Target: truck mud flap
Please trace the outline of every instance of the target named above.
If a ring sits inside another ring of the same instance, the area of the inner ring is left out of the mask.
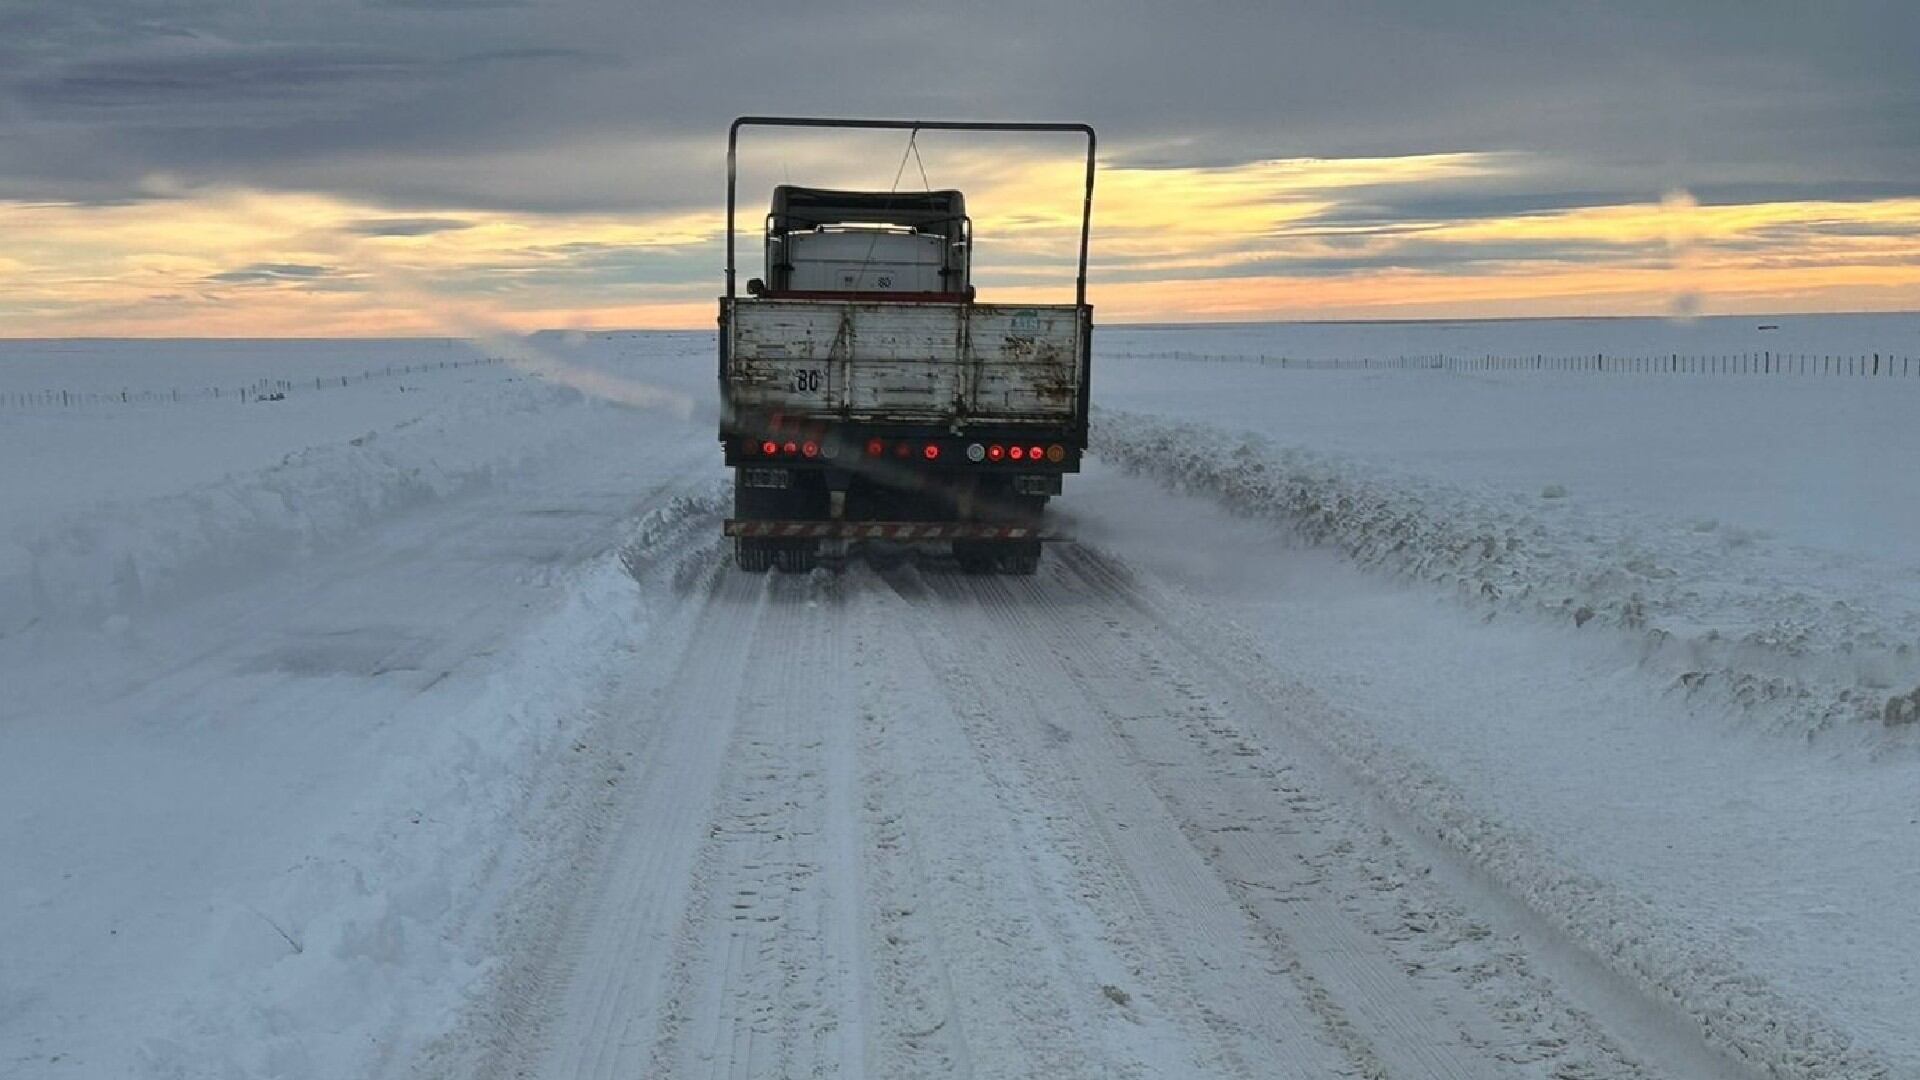
[[[1072,537],[1047,530],[1028,526],[973,522],[927,522],[773,521],[726,519],[723,529],[725,536],[766,539],[816,539],[881,540],[896,542],[970,541],[1043,542],[1070,542]]]

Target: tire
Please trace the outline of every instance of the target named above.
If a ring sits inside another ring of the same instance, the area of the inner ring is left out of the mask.
[[[1026,576],[1036,573],[1042,552],[1042,545],[1037,542],[1017,543],[956,541],[953,545],[954,558],[962,572],[971,575],[998,573]]]
[[[1001,558],[1001,564],[1007,573],[1020,576],[1031,576],[1036,573],[1042,555],[1043,547],[1039,542],[1031,542],[1012,546]]]
[[[736,538],[734,557],[735,565],[743,571],[758,574],[767,572],[773,565],[774,553],[770,545],[764,540]]]
[[[962,572],[971,575],[981,575],[993,572],[997,561],[990,547],[976,542],[955,541],[952,546],[953,555]]]
[[[773,564],[783,573],[806,573],[814,569],[818,563],[818,544],[814,542],[800,542],[779,545],[773,552]]]

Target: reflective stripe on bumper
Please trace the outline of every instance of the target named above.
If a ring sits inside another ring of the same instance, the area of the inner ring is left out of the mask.
[[[1029,526],[971,522],[859,522],[837,521],[767,521],[728,519],[724,522],[724,535],[731,537],[779,539],[873,539],[898,541],[983,540],[1062,542],[1071,538]]]

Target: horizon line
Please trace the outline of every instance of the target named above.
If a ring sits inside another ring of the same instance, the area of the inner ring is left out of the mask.
[[[1875,309],[1841,311],[1792,311],[1687,315],[1603,314],[1376,318],[1276,319],[1122,322],[1095,323],[1097,329],[1160,330],[1289,325],[1379,325],[1384,324],[1431,325],[1460,323],[1579,322],[1640,320],[1682,324],[1709,320],[1789,318],[1895,316],[1920,317],[1920,308],[1887,310]],[[0,343],[44,341],[426,341],[462,342],[477,338],[452,335],[16,335],[0,334]],[[687,334],[716,332],[704,327],[638,327],[590,328],[549,327],[509,336],[528,338],[545,334],[603,335],[629,333]]]

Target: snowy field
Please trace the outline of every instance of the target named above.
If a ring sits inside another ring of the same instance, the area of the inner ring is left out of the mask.
[[[1104,328],[1096,332],[1096,458],[1055,509],[1072,534],[1030,580],[964,577],[942,558],[890,559],[797,578],[734,573],[716,531],[729,503],[713,434],[713,345],[707,333],[544,334],[525,342],[0,342],[0,394],[129,392],[130,400],[0,407],[0,864],[0,1077],[1306,1076],[1595,1077],[1920,1077],[1920,378],[1539,371],[1305,370],[1272,362],[1425,356],[1920,355],[1920,316]],[[286,384],[282,401],[171,394],[171,390]]]

